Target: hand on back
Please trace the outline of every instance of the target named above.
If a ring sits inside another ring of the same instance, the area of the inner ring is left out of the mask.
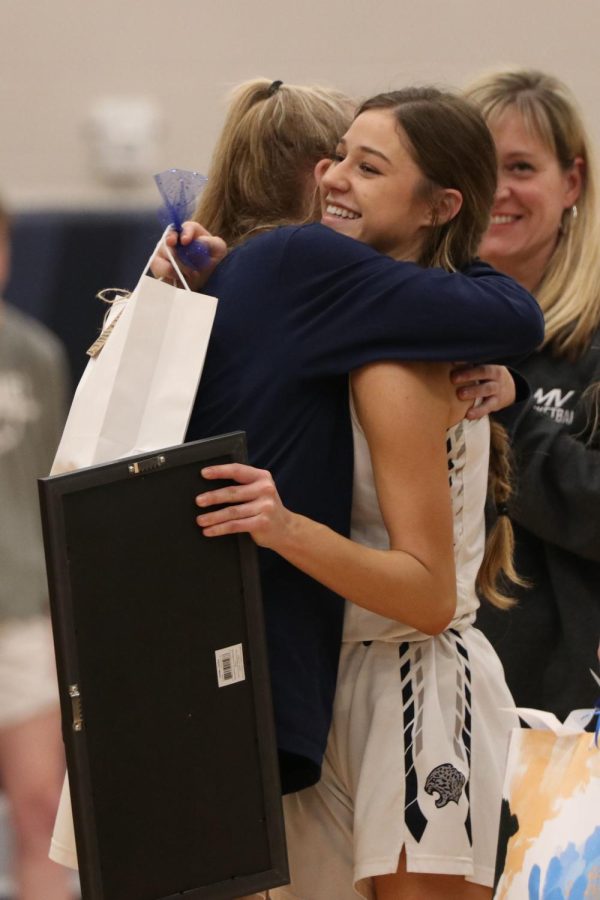
[[[451,381],[456,387],[456,395],[459,401],[470,400],[471,405],[465,414],[465,418],[475,420],[514,404],[516,397],[516,392],[514,380],[509,370],[504,366],[492,364],[473,365],[469,364],[460,364],[451,371]]]

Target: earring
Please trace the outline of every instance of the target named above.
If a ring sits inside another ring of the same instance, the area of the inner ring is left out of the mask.
[[[558,231],[559,235],[566,235],[569,231],[578,216],[577,206],[574,205],[570,208],[564,208]]]

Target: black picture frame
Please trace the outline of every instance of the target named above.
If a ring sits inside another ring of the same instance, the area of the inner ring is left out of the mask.
[[[62,718],[83,900],[227,900],[289,882],[260,585],[255,546],[247,534],[206,539],[195,522],[195,494],[219,484],[201,479],[200,469],[209,463],[246,462],[245,434],[237,432],[39,480],[39,487]]]

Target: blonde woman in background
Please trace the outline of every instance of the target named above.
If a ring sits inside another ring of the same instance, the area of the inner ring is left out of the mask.
[[[518,366],[532,386],[533,402],[512,428],[518,490],[508,508],[516,532],[516,568],[529,584],[518,589],[519,604],[507,614],[498,617],[490,607],[482,607],[477,622],[498,651],[517,705],[551,710],[563,720],[571,709],[594,706],[599,691],[588,670],[597,668],[597,650],[600,633],[600,225],[596,192],[596,173],[590,140],[572,94],[556,77],[537,71],[517,70],[485,75],[467,90],[467,95],[483,112],[494,136],[499,162],[498,185],[491,224],[480,246],[481,257],[519,281],[536,295],[545,316],[546,332],[542,348]]]

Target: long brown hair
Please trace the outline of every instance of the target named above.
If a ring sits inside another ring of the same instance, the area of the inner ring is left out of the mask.
[[[331,156],[339,138],[351,122],[354,106],[347,96],[333,89],[292,85],[258,78],[238,86],[233,93],[224,127],[212,157],[207,184],[193,218],[225,240],[228,245],[236,244],[253,234],[284,224],[294,224],[318,218],[317,193],[313,178],[313,169],[319,160]]]
[[[425,266],[440,266],[450,271],[460,268],[475,258],[481,238],[488,226],[497,180],[496,154],[493,139],[482,117],[475,107],[459,96],[430,87],[414,87],[378,95],[364,102],[356,114],[375,109],[386,109],[392,111],[409,141],[409,149],[425,178],[424,190],[432,197],[434,223],[424,245],[419,263]],[[463,203],[457,215],[445,222],[435,223],[435,187],[454,188],[461,193]]]
[[[418,262],[425,266],[440,266],[452,272],[476,258],[479,243],[488,225],[497,183],[497,164],[494,141],[478,108],[461,97],[429,87],[417,87],[378,95],[362,104],[356,114],[375,109],[391,110],[409,141],[409,150],[425,178],[425,188],[435,205],[436,188],[454,188],[462,194],[463,202],[456,216],[446,222],[436,223],[435,206],[431,233],[425,242]],[[477,576],[477,591],[495,606],[506,609],[515,603],[506,591],[512,583],[523,584],[513,566],[514,537],[510,518],[501,514],[488,531],[483,561]],[[505,430],[497,423],[491,423],[490,450],[489,495],[502,513],[512,492],[510,447]]]

